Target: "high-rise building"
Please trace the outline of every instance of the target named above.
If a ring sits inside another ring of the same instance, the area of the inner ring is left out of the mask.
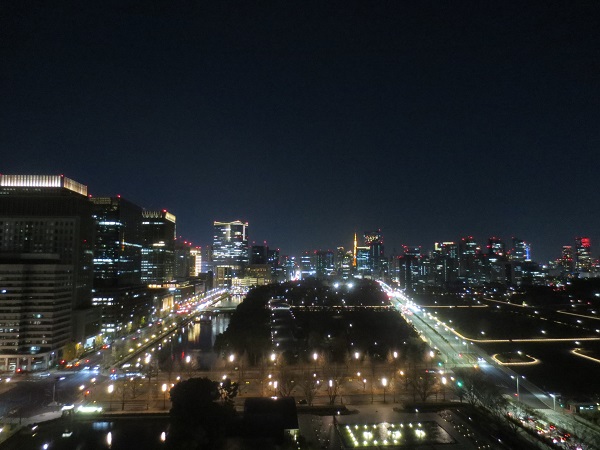
[[[432,262],[431,260],[434,281],[434,285],[441,287],[446,287],[457,280],[458,276],[459,262],[459,256],[458,245],[453,242],[446,242],[438,243],[436,242],[434,246],[434,250],[432,254]]]
[[[586,272],[590,272],[592,268],[593,259],[591,253],[591,242],[589,237],[576,237],[576,257],[575,268],[578,273]]]
[[[142,257],[142,283],[153,285],[161,285],[174,279],[175,254],[176,217],[165,210],[160,211],[143,211],[142,216],[142,234],[143,238]]]
[[[531,245],[523,240],[514,237],[512,238],[513,246],[512,250],[510,254],[510,259],[514,261],[520,262],[531,261]]]
[[[384,254],[383,236],[380,229],[373,231],[365,231],[364,236],[365,246],[369,248],[369,264],[371,271],[371,275],[376,278],[380,277],[383,264]]]
[[[574,263],[575,259],[574,256],[574,252],[572,246],[566,245],[562,247],[562,252],[561,256],[560,263],[564,272],[572,272],[575,266]]]
[[[196,260],[192,253],[192,243],[188,241],[177,239],[174,243],[174,279],[183,280],[192,276],[194,276]]]
[[[300,264],[301,278],[306,279],[310,277],[316,277],[317,273],[317,262],[316,251],[305,251],[302,255]]]
[[[248,266],[250,259],[250,255],[248,243],[248,222],[243,222],[238,220],[231,222],[214,221],[214,232],[212,250],[212,263],[215,276],[215,281],[217,286],[230,286],[234,278],[242,276],[244,271]]]
[[[193,269],[192,276],[198,277],[201,272],[202,274],[202,251],[201,247],[195,247],[190,250],[191,259],[192,257],[193,261]]]
[[[277,249],[268,249],[267,256],[267,263],[271,269],[272,280],[276,280],[278,281],[284,279],[282,268],[280,264],[280,251],[277,247]]]
[[[26,370],[49,367],[57,359],[64,345],[71,340],[85,339],[85,335],[77,335],[76,330],[86,328],[93,333],[93,323],[80,324],[72,317],[83,317],[78,312],[90,307],[93,271],[94,222],[92,216],[92,205],[87,196],[87,187],[61,175],[0,175],[0,281],[3,285],[0,294],[0,338],[2,342],[0,360],[0,370],[10,370],[14,367]]]
[[[459,275],[463,278],[470,284],[476,284],[478,280],[476,279],[477,273],[477,260],[479,252],[479,248],[472,236],[461,238],[459,245]]]
[[[250,260],[250,264],[260,264],[262,265],[267,264],[269,248],[265,245],[254,245],[251,247]]]
[[[316,269],[318,278],[325,278],[330,276],[334,271],[334,252],[327,250],[320,250],[316,252],[317,259],[316,260]]]
[[[141,260],[143,240],[142,235],[142,208],[120,197],[121,196],[91,198],[93,205],[93,214],[96,226],[96,231],[94,251],[94,290],[99,289],[141,285]]]
[[[213,261],[216,265],[223,265],[236,266],[243,269],[249,262],[248,231],[248,222],[243,222],[238,220],[231,222],[214,222],[213,253],[212,257]]]
[[[56,361],[63,347],[72,340],[72,325],[74,272],[71,264],[61,264],[58,254],[47,254],[23,253],[16,256],[0,258],[0,279],[3,287],[0,304],[0,371],[24,370],[28,371],[46,369]]]
[[[356,260],[355,270],[356,274],[360,277],[366,278],[370,278],[372,271],[371,269],[370,248],[365,246],[360,247],[356,247],[355,252],[355,262]]]
[[[497,237],[490,237],[488,240],[488,244],[487,248],[488,252],[488,258],[500,259],[504,258],[506,254],[505,245],[501,239]]]

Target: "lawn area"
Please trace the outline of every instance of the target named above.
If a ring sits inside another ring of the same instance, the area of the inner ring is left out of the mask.
[[[539,316],[532,315],[530,310],[517,310],[504,307],[500,308],[492,306],[486,307],[473,307],[442,308],[432,307],[423,307],[424,310],[434,315],[440,320],[470,339],[476,340],[497,339],[536,339],[598,337],[581,329]]]

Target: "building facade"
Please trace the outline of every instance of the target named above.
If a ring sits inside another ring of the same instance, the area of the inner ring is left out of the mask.
[[[173,280],[175,267],[175,247],[176,225],[176,216],[165,210],[160,211],[142,211],[142,232],[143,240],[142,255],[141,278],[142,283],[150,285],[161,285]]]
[[[10,365],[4,369],[9,371],[17,359],[16,368],[26,370],[50,367],[59,356],[62,348],[67,342],[83,340],[86,336],[79,336],[74,330],[89,329],[88,324],[77,324],[74,318],[88,316],[76,312],[91,308],[93,273],[94,222],[92,216],[92,205],[87,196],[87,187],[61,175],[0,175],[0,263],[2,270],[0,281],[0,306],[11,309],[2,311],[3,321],[0,332],[0,339],[4,344],[0,360]]]

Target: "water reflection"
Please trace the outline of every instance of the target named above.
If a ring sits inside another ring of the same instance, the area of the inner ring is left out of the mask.
[[[158,351],[158,358],[161,369],[166,371],[187,369],[194,370],[210,370],[216,358],[213,348],[216,337],[227,329],[230,319],[230,313],[212,313],[204,315],[173,333]]]

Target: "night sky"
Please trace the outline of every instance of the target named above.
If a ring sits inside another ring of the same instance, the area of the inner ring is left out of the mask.
[[[358,2],[127,1],[59,2],[3,1],[0,6],[0,172],[63,174],[87,185],[93,195],[120,195],[148,209],[166,208],[178,217],[178,234],[201,246],[212,242],[212,220],[248,220],[251,241],[266,241],[286,254],[351,245],[353,232],[382,228],[388,255],[405,244],[431,249],[433,243],[473,235],[482,245],[489,236],[519,237],[532,243],[533,258],[541,261],[560,256],[560,246],[574,243],[575,235],[591,236],[594,258],[600,254],[600,26],[599,1],[513,2],[422,1]]]

